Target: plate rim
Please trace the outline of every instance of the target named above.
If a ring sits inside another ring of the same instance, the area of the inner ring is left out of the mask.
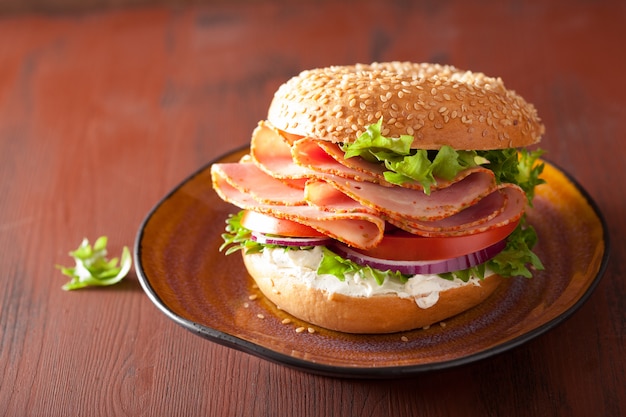
[[[143,238],[145,227],[162,205],[191,180],[207,170],[215,163],[237,153],[247,150],[250,145],[244,145],[224,153],[201,166],[185,178],[156,202],[141,222],[132,248],[136,274],[142,288],[150,300],[159,310],[176,323],[191,332],[210,341],[290,368],[326,376],[337,377],[368,378],[393,378],[414,376],[418,374],[462,366],[489,358],[513,349],[534,339],[559,325],[568,319],[585,304],[594,292],[605,274],[610,256],[610,238],[606,220],[598,205],[588,192],[570,173],[548,159],[541,159],[551,165],[567,178],[590,206],[602,227],[604,249],[598,271],[586,290],[567,310],[545,323],[510,340],[472,354],[449,360],[421,364],[373,367],[341,366],[314,362],[288,355],[196,322],[181,316],[170,310],[151,285],[142,265],[141,259]]]

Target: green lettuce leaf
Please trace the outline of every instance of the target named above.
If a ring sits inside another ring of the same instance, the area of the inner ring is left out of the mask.
[[[537,241],[537,236],[535,230],[529,225],[525,225],[525,221],[522,221],[507,239],[507,244],[504,250],[490,260],[485,263],[469,269],[442,274],[440,276],[447,279],[451,279],[458,278],[466,282],[472,275],[482,279],[487,267],[495,273],[503,277],[509,277],[520,276],[528,278],[532,278],[532,273],[531,268],[537,270],[544,270],[544,266],[539,258],[532,250]]]
[[[460,172],[465,169],[489,162],[474,151],[458,151],[449,146],[443,146],[437,151],[417,150],[411,149],[413,136],[403,135],[398,138],[389,138],[381,135],[382,117],[378,122],[367,127],[365,132],[358,137],[354,142],[341,145],[345,158],[360,157],[372,162],[378,162],[383,163],[388,171],[384,172],[385,179],[394,184],[401,184],[414,181],[421,184],[426,194],[430,194],[431,187],[437,183],[437,178],[451,180]]]
[[[333,275],[343,282],[346,274],[359,274],[364,278],[370,277],[374,278],[378,285],[382,285],[386,279],[396,279],[403,283],[407,281],[409,277],[398,272],[389,270],[384,271],[368,266],[363,266],[342,257],[326,247],[322,247],[323,256],[317,271],[317,275],[328,274]]]
[[[527,196],[528,202],[532,207],[532,201],[534,197],[534,191],[536,186],[546,182],[538,176],[543,172],[545,163],[538,163],[539,158],[545,153],[540,149],[531,152],[525,149],[519,151],[513,148],[508,149],[481,151],[478,152],[479,156],[490,162],[485,166],[495,173],[497,183],[511,183],[519,185],[525,192]]]
[[[355,142],[343,146],[342,149],[345,153],[345,158],[349,158],[359,156],[371,162],[382,161],[409,154],[411,150],[411,145],[413,141],[413,136],[407,135],[403,135],[398,138],[389,138],[385,137],[381,134],[382,122],[382,117],[377,123],[369,125],[364,133],[359,136]]]
[[[75,263],[75,267],[69,267],[57,266],[63,274],[71,278],[70,281],[63,285],[63,290],[74,290],[90,286],[106,286],[115,284],[121,281],[129,272],[132,264],[132,259],[128,247],[124,247],[120,258],[107,259],[107,236],[101,236],[96,240],[92,246],[86,238],[82,241],[80,245],[76,250],[69,252],[69,255],[74,258]]]

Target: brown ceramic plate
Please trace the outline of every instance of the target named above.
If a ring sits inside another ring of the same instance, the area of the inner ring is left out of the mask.
[[[149,297],[161,311],[180,325],[209,340],[288,366],[325,375],[360,377],[396,377],[461,365],[498,354],[515,347],[545,332],[567,318],[590,296],[606,266],[608,254],[608,236],[603,218],[589,196],[574,180],[548,162],[543,174],[548,184],[538,187],[534,208],[527,215],[540,237],[535,250],[547,267],[531,279],[519,278],[509,279],[485,302],[469,311],[430,328],[389,335],[348,335],[313,327],[294,319],[288,324],[281,323],[288,315],[267,302],[253,286],[238,254],[226,256],[218,251],[226,217],[237,209],[218,198],[211,188],[210,164],[199,170],[170,193],[150,212],[139,230],[135,247],[135,265],[141,284]],[[243,149],[220,158],[218,162],[237,160],[248,149]],[[295,330],[304,327],[303,333]]]

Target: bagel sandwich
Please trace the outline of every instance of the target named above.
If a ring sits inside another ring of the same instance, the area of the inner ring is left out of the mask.
[[[503,80],[446,65],[392,62],[328,67],[304,71],[279,87],[269,107],[267,118],[259,122],[252,134],[249,153],[236,163],[216,163],[211,166],[213,188],[222,199],[240,209],[228,218],[222,249],[228,254],[241,251],[246,269],[264,295],[284,311],[303,321],[332,330],[351,333],[392,333],[426,327],[466,311],[487,299],[504,279],[517,276],[529,277],[544,265],[532,251],[538,237],[523,215],[532,202],[535,187],[542,183],[541,150],[527,150],[540,141],[545,129],[534,106],[504,86]]]

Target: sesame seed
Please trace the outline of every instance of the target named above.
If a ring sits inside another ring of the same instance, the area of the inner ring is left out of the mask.
[[[262,314],[257,314],[257,316],[259,319],[263,319],[266,317]]]
[[[297,333],[301,333],[305,331],[305,327],[299,327],[295,329],[296,334]]]
[[[287,318],[284,319],[280,322],[283,324],[289,324],[293,321],[291,319]]]
[[[253,294],[249,296],[248,299],[251,300],[255,300],[259,297],[258,296],[257,294]]]
[[[312,334],[315,333],[315,329],[311,327],[308,327],[307,329],[308,333]]]
[[[402,336],[401,339],[403,342],[408,342],[409,339],[405,336]]]

